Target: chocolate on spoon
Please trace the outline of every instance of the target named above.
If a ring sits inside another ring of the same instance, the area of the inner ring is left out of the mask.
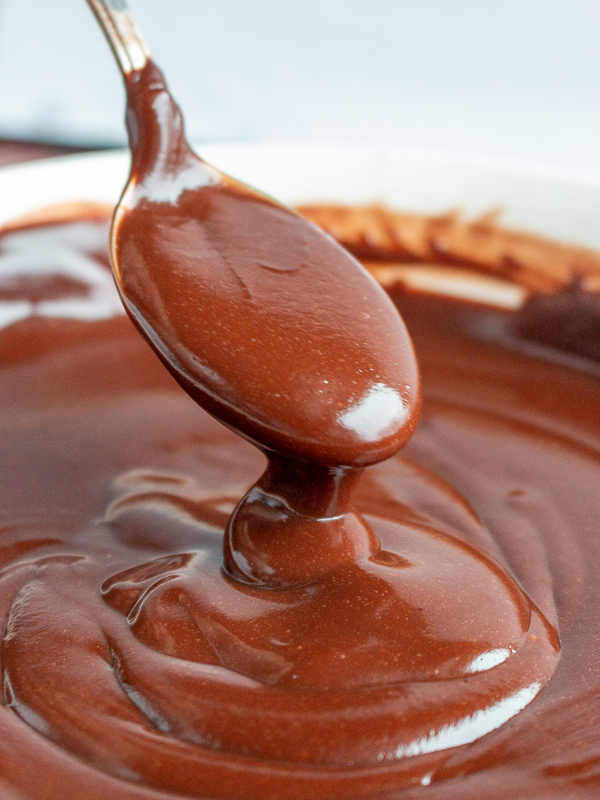
[[[185,553],[118,573],[102,584],[105,601],[130,619],[132,632],[151,648],[183,647],[184,659],[227,669],[194,687],[199,696],[177,716],[177,726],[208,697],[220,710],[193,720],[194,735],[259,758],[273,758],[272,742],[285,760],[341,765],[378,762],[472,741],[502,723],[530,702],[556,667],[557,635],[511,577],[487,555],[425,522],[409,509],[395,508],[392,518],[367,521],[352,510],[351,493],[362,468],[395,455],[413,432],[420,408],[420,378],[409,335],[392,302],[355,259],[324,233],[286,207],[211,167],[195,154],[185,138],[182,116],[122,1],[88,0],[104,27],[125,77],[132,165],[130,178],[114,217],[111,239],[112,266],[126,311],[173,375],[198,404],[267,454],[268,469],[236,507],[224,531],[224,567],[206,554]],[[237,742],[241,717],[254,732],[262,725],[264,740]],[[277,732],[294,720],[293,742],[285,753]],[[462,520],[466,505],[450,491],[446,501]],[[425,477],[423,491],[435,495],[437,483]],[[292,698],[280,694],[284,687],[301,692]],[[151,575],[152,590],[136,593]],[[239,675],[256,683],[237,687]]]
[[[185,138],[182,116],[122,3],[89,0],[105,27],[124,74],[128,100],[127,120],[132,154],[131,176],[118,207],[112,231],[112,259],[118,286],[128,312],[174,375],[203,407],[260,447],[325,466],[363,466],[391,456],[405,443],[414,427],[419,408],[419,378],[413,350],[406,328],[391,301],[363,267],[328,235],[284,205],[215,169],[196,155]]]
[[[89,0],[109,39],[124,76],[128,102],[127,120],[132,156],[131,176],[115,214],[111,239],[112,265],[127,312],[178,381],[201,406],[280,462],[270,470],[267,481],[271,490],[275,473],[278,496],[287,495],[275,524],[292,509],[304,518],[340,518],[349,492],[336,488],[347,472],[387,458],[399,450],[414,430],[420,406],[419,374],[408,332],[391,301],[363,267],[328,235],[284,205],[218,171],[196,155],[185,138],[183,119],[124,3]],[[225,549],[229,570],[255,582],[286,583],[291,576],[277,575],[284,565],[251,566],[252,554],[234,554],[237,544]],[[361,532],[362,542],[346,542],[338,557],[345,559],[373,549],[370,537]],[[256,491],[245,511],[243,550],[249,550],[247,515],[256,511]],[[320,532],[317,536],[324,553],[331,548]],[[292,539],[301,550],[305,546],[296,530]],[[332,537],[340,537],[338,519]],[[329,568],[331,552],[323,563]]]

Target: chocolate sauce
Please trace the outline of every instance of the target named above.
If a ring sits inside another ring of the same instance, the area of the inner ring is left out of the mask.
[[[599,516],[598,383],[592,376],[523,353],[518,335],[534,300],[517,316],[402,291],[394,293],[415,337],[424,377],[426,411],[412,440],[421,405],[420,380],[411,341],[394,304],[356,260],[307,220],[213,169],[194,154],[184,138],[182,117],[154,64],[126,78],[133,173],[112,227],[111,248],[118,286],[128,315],[178,383],[174,383],[121,312],[104,253],[106,223],[93,218],[17,227],[0,239],[0,402],[2,406],[0,615],[5,621],[0,651],[5,703],[0,712],[0,788],[21,797],[209,798],[213,800],[309,800],[369,797],[558,797],[594,786],[600,753],[595,705],[600,679],[593,642],[598,556],[592,531]],[[529,290],[560,288],[568,253],[547,272],[530,262],[530,240],[507,252],[491,220],[479,220],[476,232],[446,216],[427,229],[427,259],[462,264],[476,242],[488,241],[477,268],[521,274]],[[383,237],[363,232],[355,251],[368,259],[426,260],[412,236],[412,250],[386,221]],[[582,296],[593,259],[578,271]],[[570,748],[556,738],[557,727],[573,738]]]
[[[322,232],[290,210],[217,172],[195,156],[185,141],[181,115],[152,63],[126,78],[133,170],[112,228],[112,258],[119,288],[129,315],[178,382],[197,403],[268,455],[268,468],[237,505],[225,526],[222,560],[209,548],[135,566],[103,582],[104,601],[128,619],[134,636],[153,651],[213,669],[185,696],[195,695],[195,705],[173,703],[177,690],[156,690],[157,673],[143,675],[144,695],[170,730],[174,726],[190,741],[212,742],[215,749],[258,759],[328,767],[366,766],[472,741],[510,718],[533,700],[554,670],[559,652],[557,632],[501,566],[438,527],[413,520],[411,508],[383,525],[370,523],[351,506],[361,469],[394,455],[414,431],[420,403],[418,370],[408,334],[392,302],[359,264]]]
[[[576,278],[560,291],[550,294],[536,294],[528,298],[516,317],[514,324],[519,335],[530,341],[555,348],[560,351],[569,353],[600,363],[600,295],[586,292],[580,279]]]
[[[178,381],[197,402],[250,441],[295,463],[308,461],[312,468],[354,468],[380,461],[397,452],[415,428],[420,403],[418,371],[408,333],[390,299],[352,256],[313,224],[273,200],[214,170],[191,151],[184,137],[181,113],[169,94],[160,71],[152,63],[127,77],[128,123],[132,152],[131,179],[114,224],[112,251],[118,283],[127,311]],[[297,492],[302,497],[315,494],[315,490]]]
[[[265,470],[264,454],[203,412],[169,376],[120,310],[101,245],[107,238],[106,222],[76,220],[9,231],[0,240],[1,545],[0,614],[5,621],[0,654],[4,691],[0,720],[0,785],[7,797],[148,798],[341,798],[376,797],[484,798],[595,796],[600,762],[600,662],[595,633],[598,610],[599,385],[594,376],[521,352],[510,314],[398,290],[393,294],[411,331],[423,374],[424,416],[402,454],[368,468],[349,488],[347,515],[325,518],[312,514],[313,541],[293,551],[302,521],[289,514],[284,528],[274,486],[311,498],[310,471],[286,457]],[[223,571],[223,540],[232,512],[257,478],[242,508],[258,509],[273,573],[286,576],[280,588],[268,588]],[[314,464],[314,481],[335,496],[341,484],[333,467]],[[503,331],[496,342],[488,330]]]
[[[197,403],[268,454],[269,468],[232,515],[225,537],[225,567],[231,576],[248,583],[279,588],[305,584],[341,565],[372,555],[379,549],[376,536],[349,508],[350,493],[361,468],[396,453],[414,430],[420,407],[419,375],[409,336],[391,301],[360,264],[320,229],[285,207],[213,169],[193,153],[184,136],[182,117],[154,63],[126,77],[132,165],[131,178],[113,225],[112,252],[118,285],[128,313],[173,375]]]

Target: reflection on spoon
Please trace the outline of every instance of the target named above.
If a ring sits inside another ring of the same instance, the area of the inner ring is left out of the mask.
[[[364,397],[354,406],[350,408],[340,415],[339,422],[350,431],[354,431],[364,442],[376,441],[391,429],[406,422],[409,415],[410,410],[405,404],[402,396],[392,388],[383,384],[375,384],[369,389]]]

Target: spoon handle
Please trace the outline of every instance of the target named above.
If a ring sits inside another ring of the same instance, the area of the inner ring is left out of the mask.
[[[122,72],[126,76],[143,68],[149,60],[150,54],[149,49],[134,21],[126,0],[87,0],[105,34]]]

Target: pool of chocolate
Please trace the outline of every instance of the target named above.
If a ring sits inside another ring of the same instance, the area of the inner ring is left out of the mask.
[[[600,641],[596,632],[600,605],[600,370],[596,363],[600,326],[594,283],[600,273],[596,254],[502,231],[488,219],[473,232],[450,217],[431,219],[376,210],[315,207],[304,211],[355,251],[386,284],[413,337],[423,377],[424,409],[416,432],[401,454],[370,468],[355,488],[353,502],[382,546],[310,582],[276,590],[240,584],[222,572],[222,535],[234,506],[264,470],[264,456],[197,407],[175,383],[121,311],[106,257],[108,222],[102,215],[7,229],[0,239],[0,601],[3,696],[0,712],[0,787],[3,798],[153,800],[179,797],[227,800],[331,800],[341,798],[594,798],[600,790]],[[529,296],[521,310],[506,310],[410,289],[402,267],[428,263],[518,279]]]

